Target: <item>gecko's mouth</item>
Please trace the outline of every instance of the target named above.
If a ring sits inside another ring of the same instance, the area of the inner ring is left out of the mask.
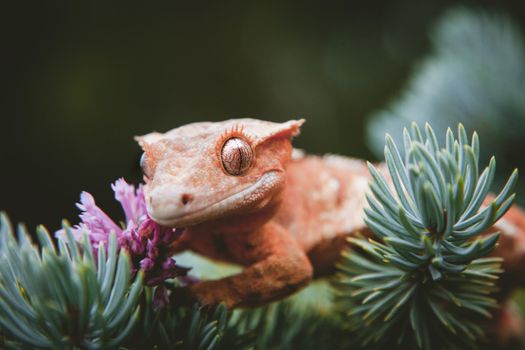
[[[257,182],[225,198],[209,205],[188,210],[185,208],[156,211],[148,205],[148,211],[152,219],[160,225],[172,227],[183,227],[192,226],[203,222],[221,218],[239,210],[239,209],[252,206],[265,201],[269,191],[284,180],[276,170],[267,172],[260,177]]]

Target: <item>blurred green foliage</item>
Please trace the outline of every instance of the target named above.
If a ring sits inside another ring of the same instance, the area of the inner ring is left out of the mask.
[[[414,121],[421,123],[430,122],[438,133],[443,133],[449,127],[459,122],[464,124],[467,129],[476,130],[485,146],[482,154],[487,160],[492,154],[498,158],[497,182],[502,183],[507,172],[516,167],[523,169],[525,162],[521,153],[525,145],[523,135],[525,131],[525,38],[511,17],[503,14],[465,8],[455,8],[442,16],[431,33],[432,53],[426,57],[415,70],[406,87],[395,101],[373,116],[368,126],[368,136],[371,147],[378,154],[382,154],[385,132],[391,133],[396,140],[401,141],[401,129]],[[517,202],[524,204],[524,199],[518,192]],[[525,180],[520,180],[521,193],[525,188]]]

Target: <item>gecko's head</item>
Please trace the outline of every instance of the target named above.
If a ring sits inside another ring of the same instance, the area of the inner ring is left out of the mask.
[[[298,134],[303,120],[294,120],[283,123],[276,123],[251,119],[235,119],[221,122],[206,122],[189,124],[164,133],[152,133],[136,138],[144,152],[141,162],[144,174],[146,203],[149,215],[159,224],[172,227],[185,227],[228,217],[232,215],[255,212],[269,206],[283,189],[285,181],[285,166],[292,154],[291,138]]]

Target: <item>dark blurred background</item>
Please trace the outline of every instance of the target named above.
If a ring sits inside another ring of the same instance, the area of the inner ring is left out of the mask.
[[[179,2],[164,5],[99,2],[39,2],[2,5],[0,69],[4,90],[0,97],[0,210],[6,211],[14,222],[24,221],[30,228],[42,222],[52,230],[59,228],[61,217],[76,223],[78,212],[74,205],[82,189],[91,192],[101,207],[120,218],[109,184],[120,176],[137,184],[141,177],[138,161],[141,154],[132,136],[156,130],[163,131],[194,121],[219,120],[235,117],[254,117],[277,121],[304,116],[308,120],[295,144],[313,153],[329,152],[375,159],[367,146],[365,130],[366,117],[389,103],[404,86],[413,69],[429,49],[428,32],[438,17],[458,4],[509,14],[522,30],[525,25],[524,1],[397,1],[360,3],[347,1]]]

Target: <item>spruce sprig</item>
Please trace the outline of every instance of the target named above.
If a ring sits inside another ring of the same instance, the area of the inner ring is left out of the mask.
[[[68,225],[64,224],[67,240],[58,240],[58,250],[47,231],[42,226],[37,229],[37,236],[41,248],[33,244],[25,228],[19,225],[17,238],[5,214],[0,215],[0,311],[0,329],[7,335],[6,346],[11,348],[96,349],[109,349],[118,347],[130,333],[139,318],[138,300],[143,288],[143,275],[140,271],[135,278],[131,279],[130,260],[126,252],[118,252],[115,234],[110,235],[108,247],[101,243],[96,250],[92,248],[86,235],[82,244],[76,242]]]
[[[465,129],[459,124],[457,139],[448,128],[445,145],[441,148],[432,129],[427,123],[423,132],[413,123],[410,130],[404,129],[404,154],[401,153],[390,136],[386,136],[385,156],[390,182],[387,181],[379,169],[369,163],[371,175],[371,193],[367,195],[366,223],[379,240],[356,238],[349,239],[364,255],[349,250],[343,255],[338,279],[334,282],[338,293],[337,301],[348,316],[361,344],[367,346],[382,346],[396,344],[403,347],[412,346],[423,349],[462,348],[473,346],[484,334],[478,316],[490,317],[490,312],[497,302],[489,296],[495,289],[494,283],[501,271],[499,258],[483,258],[497,245],[498,233],[483,235],[509,208],[515,196],[512,192],[517,180],[517,169],[513,172],[502,191],[487,203],[487,198],[494,176],[496,164],[493,156],[486,168],[479,174],[479,139],[475,132],[469,144]]]
[[[146,304],[140,326],[127,341],[123,344],[125,349],[142,349],[146,350],[165,349],[196,350],[215,350],[224,349],[224,336],[228,329],[228,321],[231,314],[223,304],[213,308],[207,308],[197,305],[190,308],[181,306],[153,308],[152,288],[146,288],[145,299]],[[245,338],[240,334],[236,334],[239,341]]]

